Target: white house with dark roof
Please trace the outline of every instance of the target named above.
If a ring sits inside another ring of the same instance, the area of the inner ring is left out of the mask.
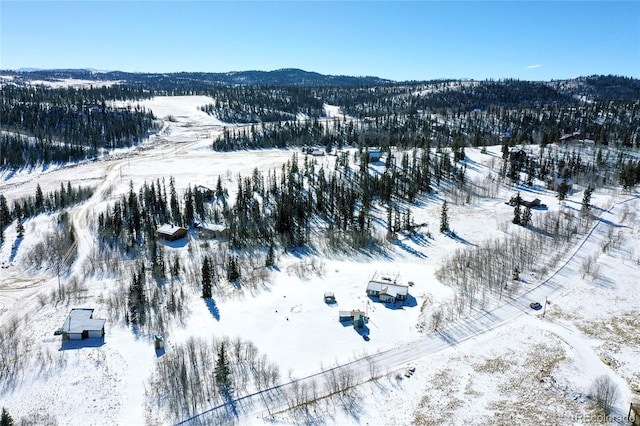
[[[405,301],[408,296],[408,290],[409,286],[398,282],[396,277],[382,275],[380,276],[375,275],[368,283],[366,292],[368,296],[377,297],[380,302],[386,302],[393,303],[397,301]]]
[[[106,320],[104,319],[93,319],[93,313],[94,309],[88,308],[76,308],[72,309],[60,330],[64,340],[81,340],[87,338],[100,338],[104,337],[104,328]]]

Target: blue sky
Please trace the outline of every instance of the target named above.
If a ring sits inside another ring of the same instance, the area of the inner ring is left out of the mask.
[[[448,78],[551,80],[596,74],[612,74],[640,78],[640,1],[634,1],[412,1],[408,2],[376,1],[190,1],[22,1],[0,0],[0,69],[15,69],[23,67],[52,68],[88,68],[142,72],[274,70],[281,68],[295,68],[335,75],[371,75],[396,80],[420,80]]]

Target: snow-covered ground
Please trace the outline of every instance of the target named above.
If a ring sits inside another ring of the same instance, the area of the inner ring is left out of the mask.
[[[363,255],[324,257],[278,252],[278,270],[272,272],[268,285],[252,294],[232,295],[216,302],[220,313],[216,318],[197,295],[191,298],[190,313],[183,326],[173,328],[167,337],[167,351],[193,336],[239,337],[255,344],[258,350],[280,366],[282,381],[309,376],[330,367],[379,353],[379,379],[358,386],[358,401],[347,410],[334,403],[322,407],[322,422],[339,425],[458,424],[590,424],[594,414],[589,397],[591,382],[602,373],[610,376],[621,390],[614,414],[622,418],[640,389],[640,322],[636,300],[640,278],[640,198],[610,190],[597,190],[593,197],[594,212],[602,217],[593,232],[574,241],[554,270],[527,276],[526,290],[532,291],[478,320],[466,320],[435,333],[419,329],[422,311],[451,298],[452,290],[439,283],[434,274],[446,257],[461,248],[504,236],[514,210],[504,203],[516,190],[501,188],[499,198],[478,200],[466,205],[449,204],[450,226],[460,238],[456,240],[438,233],[442,196],[437,194],[411,209],[416,223],[426,223],[433,239],[400,238],[388,256]],[[77,267],[71,270],[83,286],[78,303],[41,304],[42,296],[59,286],[54,270],[24,269],[24,259],[51,226],[52,217],[44,216],[25,221],[26,236],[14,250],[15,227],[8,227],[0,253],[0,324],[19,320],[15,328],[34,355],[33,364],[7,389],[0,390],[0,406],[6,407],[14,418],[28,417],[44,419],[39,423],[78,424],[163,424],[168,421],[157,413],[144,411],[149,379],[157,358],[149,336],[136,336],[122,324],[108,322],[103,346],[65,348],[53,332],[61,326],[71,307],[96,307],[94,317],[106,317],[105,298],[118,283],[85,274]],[[96,213],[109,201],[144,183],[174,177],[179,193],[189,185],[214,186],[219,175],[231,190],[239,174],[249,176],[253,170],[276,170],[291,157],[293,149],[221,153],[211,151],[211,143],[225,125],[197,108],[211,101],[208,97],[160,97],[140,102],[166,123],[161,132],[131,152],[69,167],[7,172],[0,176],[0,192],[10,201],[34,193],[38,183],[45,192],[57,189],[61,182],[99,187],[98,194],[72,212],[76,225],[94,226]],[[395,309],[371,301],[364,292],[368,280],[375,272],[400,273],[400,280],[412,282],[410,302]],[[467,148],[470,161],[467,173],[470,179],[483,179],[499,151],[498,146],[486,154]],[[368,339],[338,321],[338,310],[364,309],[370,317]],[[302,421],[286,411],[271,418],[254,406],[250,416],[237,418],[237,424],[287,424]],[[561,205],[550,191],[541,190],[534,194],[549,206],[549,211],[579,209],[582,192],[577,190]],[[193,239],[189,244],[164,247],[185,258],[205,250]],[[90,256],[91,234],[85,231],[78,242],[80,261]],[[528,307],[529,301],[546,301],[545,315]],[[323,293],[334,292],[338,303],[333,305],[324,304]],[[325,156],[316,161],[331,169],[335,157]],[[595,265],[589,274],[582,274],[584,261]],[[405,359],[417,370],[406,377]],[[339,116],[340,111],[327,105],[330,116]]]

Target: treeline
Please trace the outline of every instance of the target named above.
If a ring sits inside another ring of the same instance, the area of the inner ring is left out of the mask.
[[[18,135],[17,134],[0,134],[0,163],[2,168],[17,169],[24,167],[33,167],[38,165],[53,164],[61,164],[83,160],[89,158],[94,157],[97,153],[90,148],[80,145],[72,145],[62,144],[48,140],[39,140]]]
[[[387,230],[392,233],[407,228],[411,221],[404,210],[400,216],[400,205],[413,202],[417,196],[431,192],[431,179],[449,179],[462,172],[450,161],[444,161],[450,154],[443,152],[434,157],[432,162],[428,150],[415,150],[410,153],[404,152],[396,162],[391,152],[387,152],[386,165],[381,173],[373,173],[369,167],[369,152],[364,150],[357,156],[358,162],[354,164],[347,153],[341,153],[336,160],[334,170],[327,169],[309,155],[300,160],[296,154],[283,166],[278,174],[274,169],[265,176],[257,170],[249,177],[239,177],[236,201],[220,214],[229,227],[231,248],[281,245],[285,247],[312,245],[311,236],[320,229],[323,234],[319,239],[333,249],[352,248],[373,248],[376,244],[376,234],[372,225],[373,217],[371,212],[375,203],[386,206],[391,219]]]
[[[270,87],[240,86],[231,88],[221,87],[210,91],[209,95],[214,98],[214,102],[201,107],[201,110],[215,116],[224,122],[233,123],[255,123],[294,120],[301,114],[309,118],[325,117],[325,113],[322,100],[314,95],[314,91],[309,89],[293,87]]]
[[[72,88],[54,89],[42,87],[24,87],[5,85],[2,89],[3,96],[0,101],[0,129],[4,131],[0,140],[0,167],[15,167],[32,166],[39,163],[68,162],[93,157],[105,150],[132,146],[142,140],[155,125],[153,114],[140,106],[119,108],[112,106],[110,100],[137,100],[151,96],[142,90],[116,86],[108,88],[86,89],[76,89]]]
[[[38,183],[34,196],[31,196],[15,200],[11,209],[4,194],[0,194],[0,229],[2,230],[16,219],[19,221],[18,228],[20,228],[22,221],[31,217],[44,213],[50,213],[76,204],[88,199],[93,195],[94,189],[89,187],[72,187],[69,180],[65,186],[61,181],[60,188],[61,189],[45,194]]]
[[[522,149],[510,149],[508,142],[503,145],[503,161],[500,173],[501,177],[507,177],[511,184],[532,186],[536,180],[543,181],[551,190],[557,190],[560,199],[564,199],[571,184],[566,183],[580,184],[585,187],[600,187],[612,184],[619,184],[625,189],[634,188],[640,181],[640,161],[631,153],[623,149],[611,149],[600,146],[560,149],[553,147],[542,148],[539,152],[534,154]]]
[[[358,121],[335,118],[329,121],[303,120],[268,123],[243,127],[225,128],[223,132],[212,144],[213,149],[221,151],[278,147],[311,146],[322,146],[329,150],[346,146],[374,146],[384,148],[391,146],[401,149],[425,146],[427,139],[434,145],[450,146],[455,145],[475,147],[500,144],[507,140],[510,146],[521,144],[538,144],[542,146],[560,142],[563,136],[570,135],[575,139],[588,139],[599,145],[630,147],[640,147],[640,102],[622,104],[606,103],[591,104],[577,108],[561,108],[556,105],[530,109],[508,109],[491,107],[483,111],[442,110],[436,115],[424,112],[401,115],[396,113],[366,118]]]

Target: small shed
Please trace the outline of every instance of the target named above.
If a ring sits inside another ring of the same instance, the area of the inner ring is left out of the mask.
[[[106,321],[105,319],[95,319],[92,317],[94,309],[88,308],[74,308],[70,312],[61,329],[63,340],[81,340],[87,338],[103,338],[105,333],[104,328]]]
[[[164,349],[165,346],[164,339],[163,337],[159,335],[155,335],[154,338],[154,345],[156,350],[159,350]]]
[[[324,302],[328,304],[332,304],[337,302],[336,301],[335,296],[333,292],[327,292],[325,293],[324,294]]]
[[[158,238],[160,238],[169,241],[174,241],[186,237],[188,231],[187,228],[182,227],[169,224],[164,224],[158,228],[157,231]]]

